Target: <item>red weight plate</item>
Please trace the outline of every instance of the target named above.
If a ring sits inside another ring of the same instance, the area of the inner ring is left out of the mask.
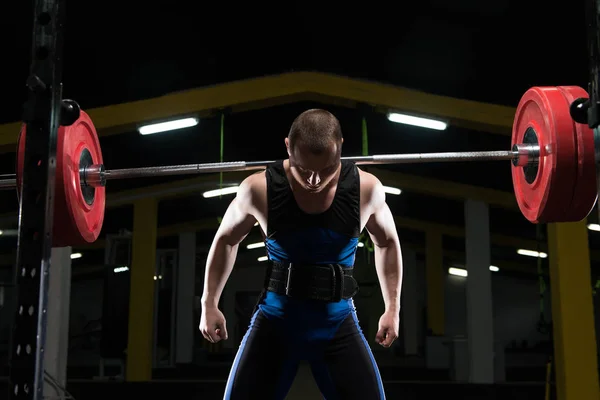
[[[79,167],[83,157],[93,164],[102,164],[103,160],[99,142],[94,125],[89,116],[82,110],[79,119],[73,124],[67,127],[60,127],[57,136],[56,170],[53,236],[53,247],[61,247],[86,244],[94,242],[99,236],[103,224],[105,205],[105,187],[100,187],[87,191],[93,193],[93,197],[86,198],[80,182]],[[17,186],[20,194],[23,159],[25,149],[26,129],[24,125],[19,136],[17,156]]]
[[[92,243],[97,239],[103,225],[105,205],[105,187],[98,187],[90,192],[94,195],[86,201],[81,185],[80,176],[80,165],[82,157],[90,160],[90,164],[102,164],[103,160],[99,140],[94,126],[89,116],[82,110],[79,119],[73,124],[66,128],[62,143],[58,142],[62,149],[61,164],[57,156],[57,181],[62,181],[65,199],[65,203],[58,203],[66,205],[64,214],[70,216],[72,223],[76,228],[75,230],[67,230],[64,235],[58,236],[68,238],[68,245],[88,243]]]
[[[575,135],[569,110],[569,104],[558,87],[533,87],[524,94],[518,105],[512,132],[512,144],[530,143],[532,139],[536,139],[540,149],[538,168],[513,166],[511,168],[514,189],[518,205],[525,218],[533,223],[555,222],[564,221],[571,202],[577,165],[574,156],[576,149]]]
[[[568,221],[580,221],[587,217],[594,207],[598,195],[596,177],[595,148],[593,130],[588,125],[582,124],[572,121],[573,127],[576,133],[576,145],[577,169],[572,201],[567,214]],[[579,98],[590,98],[585,89],[577,86],[564,86],[559,88],[569,104]]]

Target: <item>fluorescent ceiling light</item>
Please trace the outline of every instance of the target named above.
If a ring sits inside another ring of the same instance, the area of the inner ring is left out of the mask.
[[[389,121],[399,123],[415,126],[431,129],[438,130],[444,130],[447,128],[448,124],[442,121],[431,119],[413,116],[399,113],[388,113],[387,117]]]
[[[521,255],[533,257],[546,258],[547,256],[547,254],[543,252],[539,252],[531,250],[522,249],[518,249],[517,252],[517,253]]]
[[[232,187],[227,187],[225,188],[208,191],[203,193],[203,197],[205,198],[209,198],[216,197],[222,195],[234,194],[238,192],[239,186],[230,186]]]
[[[449,274],[457,276],[466,277],[468,276],[468,271],[465,269],[461,268],[451,267],[448,271]],[[499,270],[498,266],[490,265],[489,270],[493,272],[498,272]]]
[[[82,257],[82,253],[72,253],[70,256],[71,259],[78,259]]]
[[[266,261],[268,260],[268,256],[261,256],[260,258],[259,256],[257,260],[260,262]]]
[[[448,269],[448,273],[452,275],[466,277],[467,275],[467,270],[453,267],[452,267]]]
[[[200,121],[196,118],[184,118],[175,120],[145,125],[139,127],[138,130],[141,135],[148,135],[167,131],[181,129],[196,126]]]
[[[4,233],[1,229],[0,231],[0,235],[2,235]]]
[[[256,243],[252,243],[247,245],[247,249],[254,249],[258,248],[265,247],[265,243],[263,242],[258,242]]]
[[[600,231],[600,224],[588,224],[587,227],[589,230],[596,231]]]
[[[130,269],[126,266],[121,266],[123,267],[117,267],[113,269],[114,273],[116,273],[125,272],[129,270]]]
[[[358,242],[357,247],[364,247],[364,243],[360,242]]]
[[[402,191],[400,189],[392,187],[387,186],[383,186],[385,192],[390,194],[399,195],[400,195]]]

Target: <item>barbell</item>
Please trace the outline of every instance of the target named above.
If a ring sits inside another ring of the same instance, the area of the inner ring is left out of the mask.
[[[511,171],[514,191],[519,208],[524,217],[532,223],[566,222],[579,221],[587,217],[595,204],[597,197],[595,141],[593,131],[587,125],[576,122],[571,116],[571,106],[588,95],[584,89],[576,86],[532,87],[522,97],[517,108],[512,130],[510,150],[470,152],[453,152],[375,155],[343,158],[359,165],[478,161],[511,161]],[[82,109],[74,123],[59,128],[57,138],[53,239],[53,247],[80,245],[94,242],[99,236],[104,220],[106,182],[110,180],[266,169],[273,161],[242,161],[105,170],[97,132],[89,115]],[[23,124],[18,137],[16,174],[6,175],[0,181],[0,188],[17,188],[18,193],[29,188],[21,187],[27,125]]]

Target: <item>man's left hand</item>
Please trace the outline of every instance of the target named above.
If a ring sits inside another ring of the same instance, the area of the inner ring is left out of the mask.
[[[378,331],[376,337],[376,342],[384,347],[389,348],[393,342],[397,339],[399,332],[399,312],[395,310],[391,310],[385,312],[381,317],[379,321],[379,326]]]

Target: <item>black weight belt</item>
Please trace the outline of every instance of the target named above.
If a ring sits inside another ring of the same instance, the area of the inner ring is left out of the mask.
[[[337,264],[300,264],[277,262],[270,262],[265,281],[266,290],[291,297],[296,298],[334,302],[353,297],[359,290],[358,284],[352,275],[354,267],[343,267]]]

